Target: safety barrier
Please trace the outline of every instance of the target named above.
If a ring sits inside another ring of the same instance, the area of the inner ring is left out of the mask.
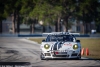
[[[18,34],[18,37],[42,37],[42,34],[23,34],[25,35],[21,34]]]
[[[42,34],[24,34],[26,35],[22,34],[18,34],[18,37],[46,37]],[[75,35],[75,37],[90,37],[90,35],[86,34],[85,35],[81,34],[83,35],[79,34],[81,35]]]

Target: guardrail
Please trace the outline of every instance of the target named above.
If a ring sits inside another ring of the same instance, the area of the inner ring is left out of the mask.
[[[41,33],[38,34],[38,33],[34,34],[0,34],[0,37],[47,37],[45,36]],[[91,35],[85,34],[79,34],[81,35],[74,34],[76,38],[77,37],[91,37]],[[45,32],[45,34],[46,34],[46,33]]]
[[[18,34],[18,37],[45,37],[47,36],[43,36],[42,34],[28,34],[24,35],[22,34]],[[86,34],[82,35],[84,34],[80,35],[82,34],[78,35],[75,35],[75,37],[90,37],[90,35]]]
[[[18,37],[42,37],[42,34],[23,34],[25,35],[21,34],[18,34]]]
[[[16,34],[0,34],[0,37],[18,37],[18,35]]]

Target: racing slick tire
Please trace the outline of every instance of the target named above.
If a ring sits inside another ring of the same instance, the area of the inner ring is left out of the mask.
[[[44,56],[41,52],[40,58],[41,60],[45,60]]]
[[[82,58],[79,57],[77,58],[76,59],[76,60],[80,60]]]
[[[81,58],[81,56],[80,56],[76,58],[76,60],[80,60]]]

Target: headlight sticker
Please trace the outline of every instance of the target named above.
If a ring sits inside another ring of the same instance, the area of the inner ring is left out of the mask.
[[[74,46],[73,44],[73,49],[78,49],[78,45],[76,43]]]
[[[50,47],[50,45],[49,44],[45,44],[44,47],[45,49],[49,49]]]

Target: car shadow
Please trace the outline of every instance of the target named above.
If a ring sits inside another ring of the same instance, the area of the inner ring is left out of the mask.
[[[16,66],[22,66],[31,65],[31,63],[29,62],[0,62],[0,65],[7,66],[5,65],[10,65],[15,67]]]
[[[90,58],[84,59],[65,59],[67,58],[63,59],[57,59],[59,58],[55,59],[48,59],[50,58],[44,60],[90,60],[99,61],[100,63],[100,59],[94,59]]]

